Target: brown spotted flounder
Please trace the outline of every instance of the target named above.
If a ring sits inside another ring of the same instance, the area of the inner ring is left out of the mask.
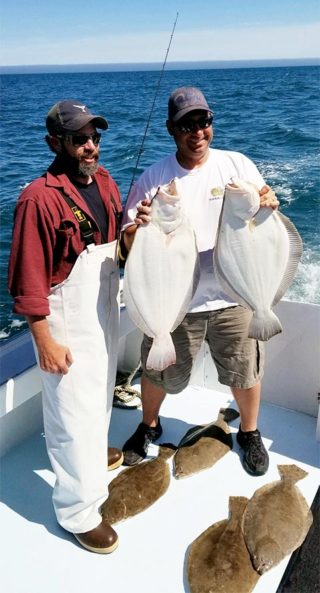
[[[190,589],[190,593],[251,593],[260,576],[254,569],[244,540],[241,526],[243,515],[248,499],[244,497],[229,497],[230,519],[221,521],[212,525],[205,531],[192,543],[187,563],[187,572]]]
[[[312,514],[304,498],[294,483],[308,475],[304,470],[293,464],[291,465],[278,465],[281,480],[266,485],[258,489],[248,503],[244,516],[243,527],[244,537],[255,568],[261,575],[277,564],[286,556],[299,547],[304,540],[313,521]]]
[[[228,423],[239,417],[239,413],[235,410],[231,408],[221,408],[216,421],[204,426],[197,426],[190,429],[181,440],[179,444],[173,460],[174,466],[174,474],[176,478],[180,478],[188,476],[212,466],[229,451],[233,448],[233,444],[232,437]]]
[[[103,504],[101,508],[102,518],[111,524],[117,523],[127,518],[135,515],[143,511],[149,507],[165,493],[168,488],[170,481],[170,470],[166,460],[172,456],[175,450],[173,445],[168,444],[159,446],[159,454],[157,458],[147,461],[135,466],[124,469],[109,485],[109,496]]]

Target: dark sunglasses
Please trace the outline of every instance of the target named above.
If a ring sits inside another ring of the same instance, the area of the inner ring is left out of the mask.
[[[197,119],[199,120],[187,119],[177,123],[173,126],[180,132],[185,133],[191,133],[196,131],[199,129],[205,129],[211,126],[213,121],[213,116],[204,116]]]
[[[88,141],[88,140],[92,140],[93,143],[96,147],[99,143],[101,138],[101,133],[96,132],[92,134],[66,134],[61,137],[65,139],[69,142],[74,146],[81,146],[85,145]]]

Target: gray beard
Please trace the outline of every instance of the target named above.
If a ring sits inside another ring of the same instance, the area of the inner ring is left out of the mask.
[[[97,171],[98,167],[99,166],[97,161],[91,164],[81,163],[80,161],[78,168],[79,176],[90,176],[94,174]]]
[[[61,162],[66,173],[72,177],[87,177],[93,175],[97,170],[99,166],[98,160],[91,164],[80,162],[77,158],[70,156],[63,146],[61,152],[58,156],[58,160]]]

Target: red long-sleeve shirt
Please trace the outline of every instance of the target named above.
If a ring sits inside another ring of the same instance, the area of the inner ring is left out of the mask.
[[[50,313],[48,299],[50,288],[64,280],[69,274],[78,256],[85,249],[85,244],[81,237],[79,225],[70,207],[61,194],[61,189],[70,196],[85,215],[93,224],[95,244],[102,244],[101,235],[97,225],[87,205],[77,190],[72,184],[66,174],[60,172],[55,162],[44,175],[30,183],[23,191],[18,200],[15,211],[12,244],[9,262],[9,275],[8,284],[10,293],[14,299],[13,311],[18,314],[46,316]],[[100,166],[94,176],[108,216],[108,243],[116,238],[117,230],[116,212],[121,212],[122,208],[119,189],[107,170]],[[112,194],[113,200],[109,199]]]

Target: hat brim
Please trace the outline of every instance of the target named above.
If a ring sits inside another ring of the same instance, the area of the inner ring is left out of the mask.
[[[81,114],[78,118],[73,118],[72,122],[69,126],[64,124],[63,128],[64,130],[73,131],[77,131],[89,123],[93,123],[96,127],[104,130],[108,129],[108,123],[106,119],[100,116],[88,115]]]
[[[202,105],[195,105],[187,107],[183,109],[182,109],[177,113],[175,115],[172,119],[173,123],[178,121],[185,115],[191,112],[195,111],[199,111],[199,110],[207,112],[212,113],[209,107],[205,107]]]

